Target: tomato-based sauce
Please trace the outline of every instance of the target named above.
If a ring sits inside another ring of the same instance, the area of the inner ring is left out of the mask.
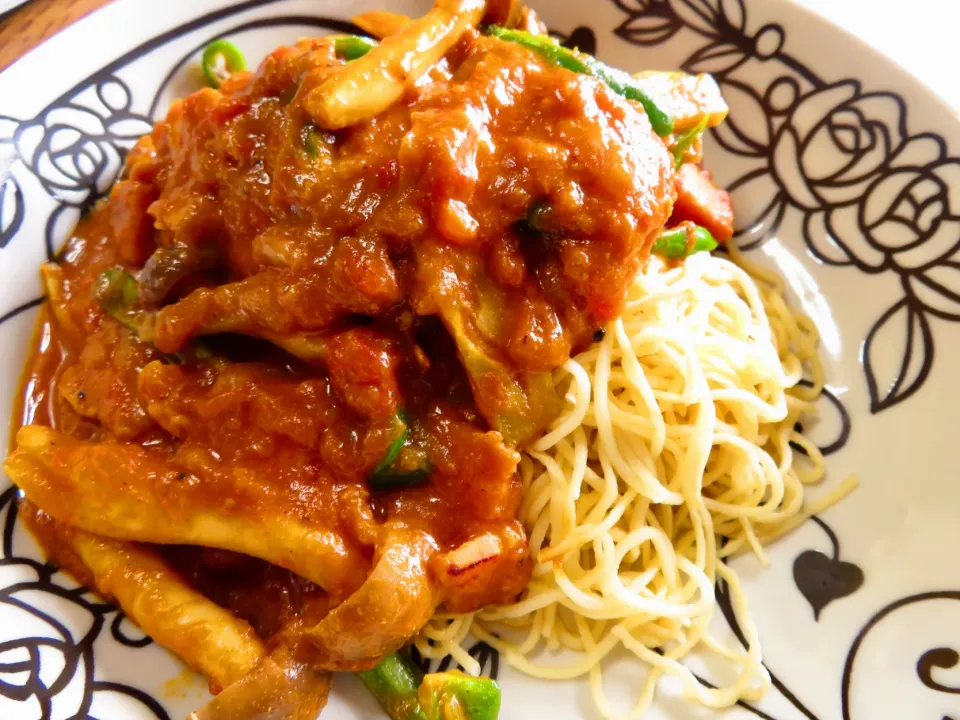
[[[22,477],[35,479],[26,513],[38,528],[56,521],[118,538],[153,543],[194,587],[250,622],[262,637],[314,623],[357,590],[398,543],[426,577],[429,593],[410,592],[428,615],[438,605],[460,612],[515,599],[531,575],[525,532],[515,518],[520,499],[517,450],[548,426],[558,408],[550,374],[620,311],[628,285],[671,213],[676,195],[673,158],[639,104],[624,99],[599,80],[551,65],[523,47],[471,32],[400,101],[368,120],[331,132],[315,125],[303,105],[313,88],[344,65],[327,39],[306,40],[268,55],[256,72],[233,74],[219,90],[206,89],[173,103],[167,117],[128,154],[122,179],[79,225],[59,260],[43,269],[48,298],[27,367],[21,421],[57,431],[33,438]],[[38,531],[54,556],[75,565],[53,532]],[[388,603],[368,581],[370,601]]]

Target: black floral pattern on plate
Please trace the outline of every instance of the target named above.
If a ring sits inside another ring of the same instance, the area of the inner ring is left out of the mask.
[[[850,696],[854,666],[860,649],[866,637],[872,630],[889,616],[902,608],[919,604],[937,601],[960,601],[960,590],[939,590],[914,594],[894,601],[888,604],[871,617],[859,632],[849,651],[845,662],[841,684],[842,714],[843,720],[852,720]],[[933,668],[951,668],[957,665],[960,655],[956,649],[948,647],[937,647],[926,651],[918,659],[916,665],[916,673],[919,679],[924,685],[932,690],[953,695],[960,695],[960,688],[941,684],[932,677]],[[941,720],[955,720],[948,716],[944,716]]]
[[[827,265],[851,267],[868,274],[895,273],[904,294],[882,310],[862,343],[862,362],[873,414],[892,408],[920,390],[931,371],[935,348],[931,319],[960,320],[960,197],[960,159],[949,156],[944,138],[932,133],[909,133],[905,99],[889,91],[865,91],[858,79],[825,80],[796,58],[784,52],[785,28],[773,22],[750,32],[744,0],[612,0],[626,16],[613,33],[631,44],[649,47],[665,44],[681,31],[692,31],[705,42],[680,65],[687,73],[711,72],[737,111],[711,134],[723,149],[751,168],[730,184],[735,198],[752,198],[756,213],[739,219],[738,238],[742,250],[753,250],[775,236],[788,212],[800,214],[805,245],[814,258]],[[814,518],[831,540],[833,557],[807,550],[795,558],[794,579],[818,619],[825,605],[853,592],[863,583],[863,572],[856,564],[841,560],[839,539],[821,518]],[[960,599],[959,592],[942,591],[905,597],[880,610],[864,627],[847,655],[841,698],[843,719],[850,720],[851,671],[864,636],[892,611],[905,605],[937,599]],[[940,692],[960,693],[931,679],[933,667],[955,667],[960,656],[953,648],[938,647],[924,653],[917,663],[917,675],[926,687]],[[838,451],[850,436],[849,416],[835,395],[824,396],[843,416],[839,439],[821,449],[825,455]],[[819,718],[771,671],[773,686],[808,720]],[[739,69],[758,62],[777,63],[777,71],[755,74],[769,79],[765,85],[747,82]],[[746,644],[722,582],[717,589],[718,603],[742,644]],[[880,350],[901,349],[891,373],[882,374],[875,359]],[[738,703],[765,720],[776,719],[748,703]],[[823,157],[833,158],[832,167],[823,167]]]
[[[772,22],[750,33],[744,0],[612,0],[625,16],[613,32],[628,43],[650,47],[668,42],[682,31],[691,31],[703,41],[683,64],[684,71],[713,73],[738,110],[713,136],[724,149],[753,166],[731,184],[735,196],[763,198],[753,216],[741,221],[738,235],[744,250],[757,248],[776,234],[788,212],[801,214],[804,241],[811,254],[825,264],[853,268],[872,275],[895,274],[904,293],[881,312],[863,342],[863,364],[873,412],[887,411],[920,390],[932,367],[935,348],[932,320],[960,321],[960,197],[948,188],[960,183],[960,161],[949,156],[942,138],[931,133],[909,134],[905,101],[894,93],[866,91],[856,79],[824,80],[784,51],[785,28]],[[202,16],[170,30],[117,59],[71,89],[31,120],[0,116],[0,152],[15,158],[16,169],[5,167],[0,178],[0,252],[20,236],[28,210],[23,193],[24,172],[36,179],[57,205],[46,220],[45,244],[50,258],[76,218],[109,189],[131,144],[149,127],[165,82],[194,54],[194,48],[176,63],[142,114],[120,73],[128,64],[187,33],[247,10],[272,4],[278,0],[250,0]],[[83,675],[82,699],[74,718],[92,718],[89,711],[98,693],[121,693],[143,705],[145,714],[168,718],[160,703],[139,689],[97,680],[92,645],[108,621],[113,640],[134,650],[152,642],[127,624],[119,612],[80,589],[64,589],[53,567],[13,553],[11,542],[16,515],[16,489],[0,494],[0,514],[4,530],[0,568],[19,566],[29,572],[31,579],[0,590],[0,602],[29,613],[49,626],[49,637],[27,637],[0,644],[0,697],[36,700],[43,719],[50,716],[61,689],[75,677]],[[806,551],[795,560],[795,579],[817,618],[825,606],[860,585],[862,574],[856,566],[840,560],[839,541],[831,528],[816,518],[833,543],[833,557]],[[847,655],[841,701],[844,720],[849,720],[849,692],[853,666],[862,640],[870,630],[901,606],[938,599],[960,599],[960,590],[913,595],[889,604],[867,622]],[[90,629],[78,638],[61,622],[20,597],[27,590],[48,595],[90,614]],[[927,688],[952,695],[960,691],[933,679],[933,669],[954,667],[960,657],[955,649],[937,646],[917,659],[917,676]],[[343,20],[283,15],[249,22],[217,35],[268,26],[305,24],[341,32],[351,27]],[[850,417],[840,400],[829,391],[824,398],[840,416],[840,433],[820,450],[829,455],[845,445],[850,434]],[[778,63],[779,70],[765,87],[749,83],[737,70],[757,61]],[[555,33],[569,46],[595,53],[598,35],[591,28],[579,25],[568,34]],[[499,671],[499,655],[483,642],[468,650],[493,678]],[[874,360],[880,346],[904,349],[892,373],[882,374]],[[63,655],[63,670],[53,682],[41,677],[41,660],[51,650]],[[723,583],[716,588],[719,605],[735,634],[745,642]],[[772,684],[805,718],[819,720],[775,675]],[[812,164],[810,149],[828,147],[836,161],[830,169]],[[0,316],[0,324],[43,301],[38,298]],[[757,708],[741,703],[759,717],[775,720]],[[447,669],[453,662],[447,657],[432,669]]]
[[[58,204],[47,223],[46,244],[48,258],[55,256],[55,244],[65,230],[60,221],[75,222],[77,215],[64,215],[71,209],[82,212],[109,190],[120,170],[126,152],[138,138],[152,129],[149,119],[131,111],[132,97],[129,87],[117,76],[106,76],[71,102],[52,106],[32,120],[21,122],[0,115],[0,145],[12,146],[16,157]],[[10,172],[0,188],[0,250],[15,236],[24,218],[24,198],[16,177]]]
[[[100,601],[83,588],[71,588],[55,567],[14,551],[14,534],[17,512],[17,488],[10,487],[0,495],[0,525],[2,532],[0,543],[0,568],[6,578],[15,575],[18,579],[0,590],[0,606],[7,617],[17,617],[34,627],[43,626],[44,635],[10,639],[0,643],[0,696],[26,709],[35,707],[38,720],[67,716],[73,720],[113,720],[108,716],[94,714],[98,696],[105,693],[122,695],[137,703],[143,714],[161,720],[170,720],[160,702],[141,690],[122,684],[98,679],[94,659],[94,644],[109,619],[112,627],[121,628],[124,616],[113,605]],[[35,598],[39,594],[58,601],[56,616],[38,606]],[[140,648],[152,641],[138,638],[131,643]],[[73,693],[65,692],[67,686],[76,686]],[[63,621],[65,615],[70,615],[72,622]],[[78,624],[84,628],[78,633],[74,629]],[[64,612],[64,605],[69,605],[69,613]]]
[[[905,102],[899,94],[865,90],[857,79],[824,80],[795,58],[783,52],[785,28],[772,22],[750,32],[744,0],[615,0],[627,16],[614,32],[629,43],[648,47],[666,42],[683,29],[691,30],[707,41],[681,65],[686,72],[712,72],[736,110],[725,124],[711,131],[721,147],[751,167],[729,186],[735,197],[752,198],[753,217],[740,216],[738,232],[743,250],[753,249],[775,235],[789,210],[800,215],[807,250],[823,264],[853,267],[867,274],[896,274],[903,294],[881,310],[863,343],[863,365],[873,413],[902,403],[922,387],[934,362],[935,346],[931,318],[960,321],[960,194],[949,190],[960,185],[960,159],[948,155],[944,138],[932,133],[910,133]],[[762,86],[745,80],[741,71],[758,63],[776,64],[776,71],[763,73],[770,79]],[[882,371],[875,360],[879,349],[902,348],[899,363]]]
[[[28,210],[18,175],[24,170],[56,203],[46,220],[44,238],[47,257],[54,260],[60,244],[81,215],[108,192],[120,173],[127,150],[153,126],[150,118],[169,75],[150,99],[150,114],[134,111],[135,99],[128,85],[116,74],[129,63],[190,31],[254,7],[272,4],[278,0],[251,0],[204,16],[155,38],[84,80],[31,119],[22,120],[0,115],[0,161],[13,162],[0,168],[0,252],[16,239],[28,240],[22,231]],[[9,486],[0,493],[0,522],[4,530],[0,559],[0,570],[15,568],[30,578],[0,588],[0,608],[29,615],[30,627],[43,626],[43,633],[0,642],[0,697],[17,704],[30,720],[67,717],[71,720],[115,720],[116,714],[102,715],[97,700],[108,694],[124,696],[124,709],[139,704],[144,709],[135,716],[170,720],[161,700],[138,688],[97,678],[94,646],[108,625],[112,641],[133,650],[151,645],[153,641],[127,620],[119,609],[98,599],[84,588],[70,588],[67,580],[54,566],[14,552],[18,490]],[[336,32],[350,32],[356,29],[347,21],[312,16],[282,15],[245,23],[217,36],[263,27],[305,25]],[[0,315],[0,326],[41,304],[44,299],[36,298]],[[62,618],[88,615],[84,631],[77,635]],[[496,670],[498,660],[487,653],[482,661]],[[180,68],[199,48],[194,48],[174,66]],[[55,678],[49,679],[51,668],[60,668]]]
[[[472,645],[466,652],[480,665],[480,675],[496,680],[499,676],[500,656],[497,650],[485,642],[479,641]],[[436,672],[444,672],[452,669],[462,671],[466,669],[460,664],[455,662],[451,656],[446,656],[435,662],[422,656],[415,646],[410,647],[411,660],[425,673]]]

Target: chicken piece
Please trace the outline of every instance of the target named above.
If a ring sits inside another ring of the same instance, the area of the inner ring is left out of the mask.
[[[136,279],[121,268],[113,267],[99,274],[95,296],[100,308],[121,325],[139,336],[142,341],[152,345],[156,339],[158,315],[145,309],[141,300],[143,294]],[[198,334],[213,334],[222,330],[240,332],[247,326],[248,334],[261,337],[309,363],[322,363],[327,355],[328,332],[296,332],[282,334],[263,327],[264,323],[250,322],[241,318],[234,317],[231,322],[237,323],[236,328],[212,326],[206,329],[196,328],[189,331]],[[196,360],[208,360],[217,365],[223,363],[200,345],[190,348],[186,345],[188,338],[179,338],[173,343],[181,349],[175,351],[186,357],[191,357]],[[211,292],[205,289],[197,292]]]
[[[271,438],[284,437],[304,448],[317,448],[323,430],[333,424],[338,416],[336,402],[327,391],[327,384],[321,379],[300,379],[256,363],[236,363],[215,369],[193,369],[156,361],[144,367],[139,376],[138,391],[152,417],[170,434],[181,439],[189,438],[226,455],[226,444],[215,441],[250,430],[252,439],[268,433]],[[230,442],[233,447],[240,443]]]
[[[506,604],[515,600],[529,580],[531,564],[525,535],[519,523],[515,521],[493,531],[477,535],[453,550],[436,556],[431,563],[431,569],[436,577],[444,598],[444,607],[451,612],[472,612],[488,604]]]
[[[111,217],[111,228],[113,236],[118,243],[119,253],[125,263],[132,266],[140,266],[148,258],[154,247],[154,231],[152,219],[147,213],[147,208],[156,198],[157,192],[152,184],[127,179],[117,182],[113,187],[110,194],[110,200],[113,210]]]
[[[303,106],[321,128],[336,130],[355,124],[378,115],[399,100],[407,90],[451,49],[465,32],[479,23],[484,13],[486,3],[482,0],[437,0],[431,10],[396,33],[384,39],[377,48],[331,75],[324,71],[305,79],[304,87],[308,88]]]
[[[305,632],[306,650],[313,665],[330,670],[367,670],[375,666],[383,656],[400,648],[430,619],[441,598],[429,575],[428,564],[437,547],[433,539],[422,531],[397,526],[389,531],[373,570],[363,586],[316,625]]]
[[[264,338],[296,332],[292,320],[282,305],[279,296],[287,282],[284,272],[267,271],[235,283],[196,290],[178,302],[164,307],[141,324],[140,335],[146,340],[153,343],[164,352],[170,353],[179,351],[194,336],[224,333],[238,333]]]
[[[74,306],[76,301],[71,297],[72,293],[61,266],[55,263],[48,263],[41,265],[40,274],[44,289],[51,312],[60,329],[71,335],[81,332],[84,325],[80,322]]]
[[[399,409],[400,393],[397,371],[402,359],[397,343],[384,335],[368,327],[358,327],[342,332],[331,340],[328,361],[331,385],[338,397],[362,417],[382,421],[395,415]]]
[[[709,171],[690,163],[681,166],[676,175],[677,197],[669,224],[674,225],[687,221],[704,227],[720,242],[724,242],[732,237],[734,232],[734,217],[731,197],[728,192],[716,186]]]
[[[458,506],[465,516],[483,521],[495,521],[515,517],[521,501],[521,484],[516,471],[521,456],[496,432],[483,431],[464,423],[455,423],[439,420],[433,424],[431,430],[436,441],[430,457],[435,469],[435,483],[446,483],[451,489],[456,488]],[[451,542],[456,542],[457,538],[447,538]]]
[[[225,689],[206,705],[188,716],[188,720],[308,720],[314,720],[326,704],[332,681],[332,673],[317,669],[294,659],[289,649],[281,645],[262,661],[252,672]]]
[[[298,573],[327,590],[336,602],[363,584],[369,565],[363,550],[334,529],[310,526],[275,500],[261,484],[238,473],[229,488],[181,470],[172,463],[137,446],[112,443],[84,443],[42,426],[26,426],[17,433],[18,449],[7,458],[4,469],[40,508],[62,522],[108,537],[163,544],[187,544],[231,550],[254,556]]]
[[[135,145],[127,153],[125,161],[125,174],[128,180],[143,183],[154,183],[158,172],[157,154],[152,135],[148,134],[139,138]]]
[[[169,649],[207,678],[214,693],[246,676],[260,661],[265,652],[263,644],[251,627],[191,588],[154,550],[139,544],[108,539],[60,523],[26,500],[20,505],[20,515],[58,564],[84,583],[119,605],[130,618],[158,643]]]
[[[338,318],[351,313],[372,316],[382,314],[403,299],[396,275],[383,242],[358,238],[343,238],[321,256],[287,269],[269,269],[237,282],[195,291],[176,303],[165,307],[142,326],[141,335],[165,352],[177,352],[192,336],[228,332],[245,334],[270,340],[328,329]]]
[[[307,363],[321,366],[325,363],[329,348],[329,334],[325,332],[300,332],[287,335],[279,335],[264,333],[263,338],[297,358]]]
[[[133,439],[155,425],[137,394],[137,383],[139,370],[160,354],[149,345],[140,341],[126,329],[112,322],[104,322],[96,332],[87,338],[77,362],[67,367],[61,377],[58,390],[62,398],[79,414],[87,418],[97,420],[119,439]]]

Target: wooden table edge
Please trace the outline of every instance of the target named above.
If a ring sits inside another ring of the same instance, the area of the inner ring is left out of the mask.
[[[82,18],[116,0],[31,0],[25,4],[0,15],[0,71],[4,70],[21,57],[59,32]]]

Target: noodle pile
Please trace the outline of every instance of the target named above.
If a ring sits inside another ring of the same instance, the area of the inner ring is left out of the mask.
[[[804,506],[804,486],[824,477],[823,457],[816,446],[793,428],[824,387],[815,328],[809,319],[786,306],[781,280],[769,272],[751,267],[731,248],[738,263],[702,252],[671,268],[654,258],[633,283],[622,317],[609,325],[604,338],[555,372],[556,389],[565,399],[565,411],[544,437],[527,450],[520,466],[525,496],[519,516],[527,528],[535,567],[530,585],[517,603],[461,616],[440,613],[417,638],[416,647],[425,658],[450,655],[469,672],[480,668],[461,646],[468,633],[493,645],[514,668],[539,678],[560,679],[588,675],[592,694],[604,717],[638,717],[651,706],[658,678],[667,675],[679,679],[684,695],[714,709],[761,697],[770,683],[737,575],[721,560],[751,550],[766,564],[763,546],[853,489],[853,477],[814,506]],[[612,710],[603,692],[601,660],[621,646],[651,667],[633,710],[622,716]],[[718,580],[724,581],[749,649],[728,650],[706,632],[716,605],[714,588]],[[703,685],[680,661],[694,649],[719,654],[735,669],[735,679],[726,688]],[[538,650],[575,650],[565,664],[538,662]],[[804,449],[807,457],[797,465],[791,443]],[[798,385],[805,372],[812,382]]]

